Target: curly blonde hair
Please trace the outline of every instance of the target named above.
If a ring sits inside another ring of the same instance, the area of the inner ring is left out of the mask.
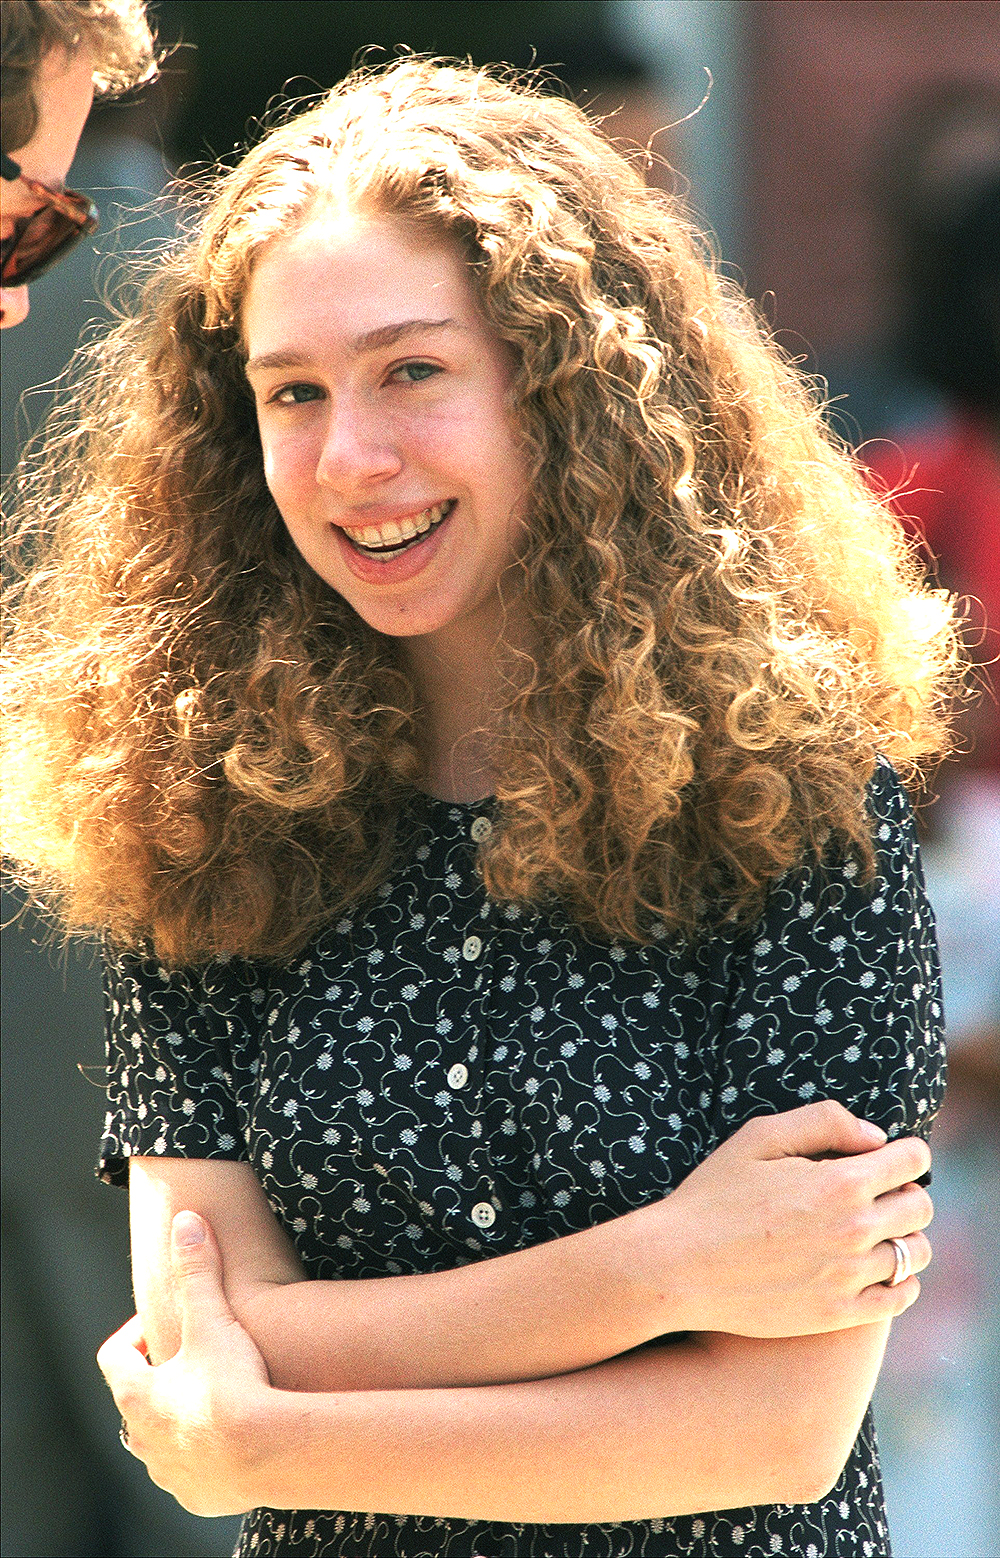
[[[880,751],[911,781],[948,743],[943,707],[958,656],[950,602],[925,586],[898,527],[825,426],[817,399],[765,336],[739,290],[718,274],[675,198],[649,188],[574,105],[499,71],[411,58],[355,73],[320,102],[275,128],[203,194],[197,230],[149,279],[139,308],[94,349],[94,362],[22,479],[16,547],[24,560],[13,609],[5,688],[6,847],[71,928],[104,927],[126,945],[149,939],[165,962],[194,962],[221,953],[286,958],[343,908],[376,890],[396,861],[396,823],[419,783],[415,693],[393,647],[313,574],[291,545],[264,479],[239,317],[254,262],[270,240],[295,230],[322,196],[419,223],[462,249],[489,324],[516,352],[513,404],[530,456],[532,498],[522,583],[541,649],[493,733],[499,822],[479,856],[488,892],[524,906],[558,898],[578,924],[604,937],[643,941],[664,925],[679,935],[757,915],[770,882],[833,845],[874,862],[864,795]]]

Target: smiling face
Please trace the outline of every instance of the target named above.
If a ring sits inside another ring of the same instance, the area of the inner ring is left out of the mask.
[[[38,123],[30,141],[11,153],[25,177],[55,189],[62,189],[93,99],[92,60],[84,48],[68,57],[61,49],[53,49],[44,57],[33,90],[38,112]],[[22,180],[0,180],[0,239],[11,236],[17,224],[34,213],[40,204]],[[28,288],[0,288],[0,328],[8,328],[22,322],[28,313]]]
[[[266,479],[292,540],[309,566],[375,630],[403,640],[458,632],[472,649],[495,633],[503,613],[498,586],[519,551],[526,489],[525,463],[508,404],[512,355],[483,320],[461,253],[389,219],[320,212],[298,232],[270,243],[253,270],[242,318],[249,380],[254,390]]]

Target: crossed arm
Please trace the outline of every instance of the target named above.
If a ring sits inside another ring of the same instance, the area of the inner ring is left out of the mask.
[[[692,1234],[691,1209],[712,1221],[711,1168],[703,1172],[698,1195],[667,1197],[656,1230],[674,1257],[658,1267],[643,1249],[652,1232],[649,1209],[550,1244],[439,1274],[364,1282],[307,1282],[248,1165],[136,1159],[132,1166],[133,1251],[137,1307],[152,1359],[171,1358],[180,1337],[169,1255],[170,1217],[182,1207],[200,1212],[218,1233],[229,1303],[265,1361],[272,1385],[235,1405],[216,1358],[208,1358],[208,1390],[233,1452],[227,1490],[209,1490],[202,1462],[192,1484],[205,1513],[260,1503],[547,1523],[627,1520],[765,1503],[815,1501],[835,1484],[860,1426],[881,1362],[890,1316],[912,1302],[917,1290],[884,1289],[877,1240],[929,1221],[926,1197],[906,1183],[926,1168],[926,1147],[911,1140],[866,1153],[871,1195],[854,1193],[855,1272],[849,1283],[819,1237],[803,1237],[817,1270],[784,1274],[786,1295],[771,1269],[753,1192],[762,1175],[744,1175],[735,1201],[750,1228],[746,1253],[724,1240],[731,1275],[726,1300],[756,1316],[764,1294],[775,1326],[794,1329],[784,1297],[807,1329],[818,1322],[838,1329],[807,1337],[726,1335],[726,1310],[713,1313],[707,1294],[720,1286],[718,1271]],[[812,1173],[816,1203],[801,1207],[804,1230],[821,1218],[820,1202],[850,1174],[846,1166],[769,1159],[773,1173]],[[667,1331],[696,1332],[639,1352],[631,1350]],[[731,1194],[740,1167],[723,1161],[719,1186]],[[823,1275],[833,1295],[825,1321],[819,1315],[820,1298]],[[739,1274],[755,1247],[759,1271]]]

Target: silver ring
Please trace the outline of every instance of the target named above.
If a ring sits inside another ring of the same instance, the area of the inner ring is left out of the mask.
[[[125,1449],[131,1453],[131,1448],[129,1442],[129,1432],[128,1425],[124,1417],[121,1415],[119,1433],[119,1438],[120,1442]]]
[[[893,1238],[888,1241],[892,1247],[895,1261],[895,1267],[892,1276],[886,1280],[885,1285],[892,1287],[900,1285],[907,1280],[912,1273],[912,1259],[909,1248],[905,1240],[898,1238]]]

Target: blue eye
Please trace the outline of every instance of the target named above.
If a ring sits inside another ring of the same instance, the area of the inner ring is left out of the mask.
[[[296,383],[281,387],[271,398],[271,403],[283,405],[308,403],[320,398],[323,393],[319,386],[307,383]]]
[[[395,378],[400,375],[406,375],[409,383],[419,383],[441,372],[441,368],[434,364],[416,360],[402,364],[392,372],[391,377]]]

